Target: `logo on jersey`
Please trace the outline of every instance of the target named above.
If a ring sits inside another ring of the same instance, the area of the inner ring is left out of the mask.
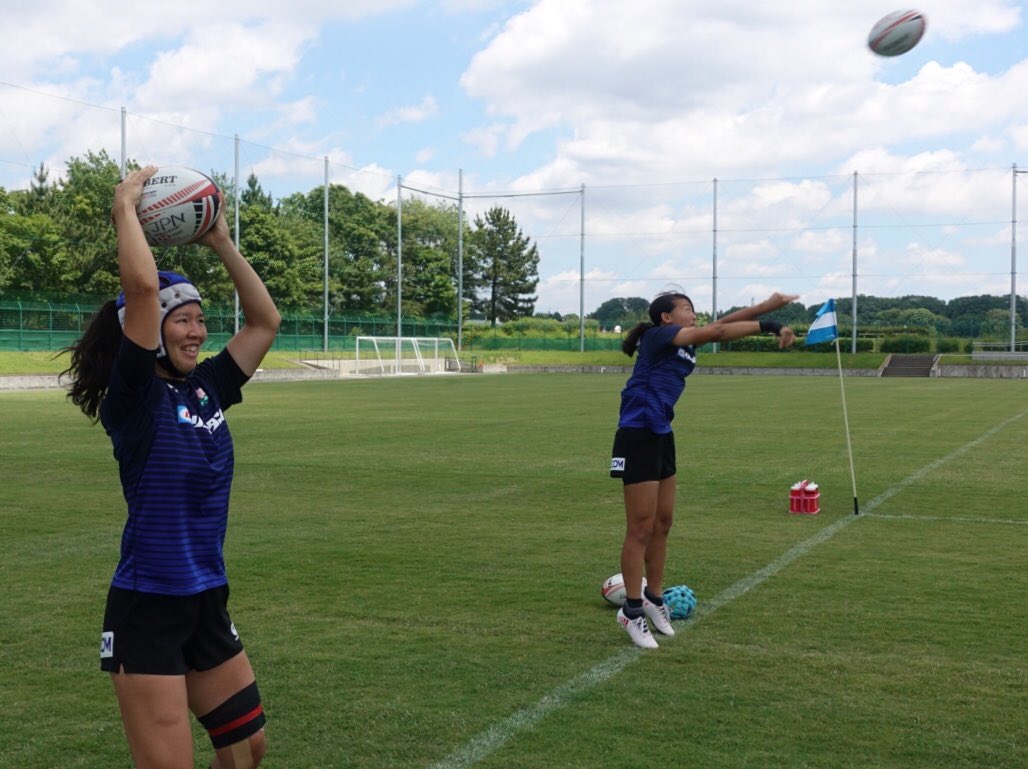
[[[111,631],[106,631],[102,633],[100,647],[100,659],[112,658],[114,654],[113,650],[114,642],[114,633]]]
[[[695,356],[689,354],[685,348],[679,348],[677,352],[677,356],[694,364],[695,364],[696,360]]]
[[[233,622],[230,623],[230,628],[233,636],[236,641],[239,641],[239,635]]]
[[[625,472],[625,458],[621,457],[613,457],[611,460],[610,472]]]
[[[222,410],[217,410],[211,418],[205,421],[198,416],[192,415],[187,406],[181,404],[176,407],[177,421],[184,424],[189,424],[198,429],[204,429],[211,433],[215,432],[225,421]]]
[[[199,387],[194,390],[201,406],[205,406],[208,402],[209,398],[205,391]]]

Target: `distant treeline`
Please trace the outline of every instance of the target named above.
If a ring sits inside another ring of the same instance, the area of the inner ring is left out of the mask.
[[[402,261],[403,313],[412,317],[458,317],[458,214],[455,203],[430,205],[416,198],[402,201],[402,243],[397,242],[396,204],[374,201],[341,185],[328,186],[328,297],[331,314],[370,315],[391,313],[396,308],[398,251]],[[0,299],[80,295],[109,298],[119,290],[115,233],[110,216],[114,188],[120,178],[119,165],[103,152],[69,159],[65,179],[52,183],[44,165],[35,171],[29,190],[7,191],[0,187]],[[325,193],[323,186],[274,201],[252,174],[239,194],[239,248],[262,276],[279,306],[285,310],[322,312],[325,289]],[[538,252],[505,208],[495,207],[463,224],[462,290],[464,312],[502,321],[533,315],[538,279]],[[234,290],[224,270],[211,262],[210,250],[193,245],[154,250],[161,268],[183,272],[214,302],[231,303]],[[234,182],[214,172],[213,176],[226,195],[226,217],[231,227],[236,219]]]
[[[979,295],[960,297],[947,301],[928,296],[912,295],[900,297],[857,296],[857,319],[858,333],[936,333],[942,336],[1008,338],[1010,326],[1010,296]],[[596,319],[602,326],[611,327],[645,320],[650,300],[640,297],[609,299],[588,317]],[[786,324],[805,329],[813,320],[822,303],[806,306],[797,301],[767,316]],[[840,298],[835,301],[840,330],[848,332],[852,324],[852,298]],[[1016,328],[1021,329],[1028,314],[1028,301],[1018,295],[1016,299]],[[718,314],[725,315],[739,308],[731,307]]]

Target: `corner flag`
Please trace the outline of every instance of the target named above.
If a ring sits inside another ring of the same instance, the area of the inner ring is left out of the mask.
[[[838,331],[834,299],[829,299],[817,312],[815,320],[809,327],[805,341],[805,345],[811,345],[823,342],[829,342],[838,339]]]
[[[839,346],[835,303],[834,299],[830,297],[818,311],[814,321],[809,327],[804,345],[811,345],[823,342],[835,341],[835,346],[838,368],[847,446],[853,491],[854,514],[859,516],[859,507],[853,458],[843,380],[843,373],[841,361],[841,354]]]

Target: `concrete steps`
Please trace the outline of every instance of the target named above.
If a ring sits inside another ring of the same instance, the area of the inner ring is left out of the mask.
[[[937,356],[929,354],[925,355],[905,355],[893,354],[890,359],[888,365],[882,370],[881,377],[930,377]]]

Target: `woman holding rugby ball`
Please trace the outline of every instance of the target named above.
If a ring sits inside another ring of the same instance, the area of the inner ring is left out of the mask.
[[[782,349],[791,345],[796,337],[791,329],[773,320],[756,320],[762,314],[782,308],[798,297],[776,293],[757,305],[739,310],[705,326],[697,327],[693,303],[686,294],[669,292],[658,295],[648,307],[650,322],[640,323],[627,334],[621,348],[630,357],[638,353],[634,369],[621,395],[620,417],[613,445],[610,475],[622,479],[627,528],[620,557],[627,600],[616,617],[636,645],[646,649],[659,646],[650,632],[647,617],[662,635],[674,635],[667,607],[661,598],[668,534],[672,525],[676,490],[675,444],[671,426],[676,404],[696,363],[696,347],[709,342],[722,342],[762,333],[775,333]]]
[[[227,609],[229,591],[223,552],[235,452],[223,412],[242,400],[241,389],[257,368],[277,334],[281,318],[262,280],[235,247],[222,212],[211,230],[199,240],[217,254],[234,284],[247,321],[220,353],[200,363],[198,355],[207,337],[199,291],[183,276],[158,270],[135,211],[145,183],[157,169],[152,166],[130,172],[115,188],[113,218],[116,229],[121,295],[100,308],[81,338],[71,346],[69,397],[87,416],[102,423],[113,444],[128,511],[118,563],[108,595],[100,647],[101,669],[111,674],[133,760],[139,769],[191,769],[194,765],[190,710],[207,730],[215,750],[214,769],[252,769],[265,754],[264,716],[254,673]]]

